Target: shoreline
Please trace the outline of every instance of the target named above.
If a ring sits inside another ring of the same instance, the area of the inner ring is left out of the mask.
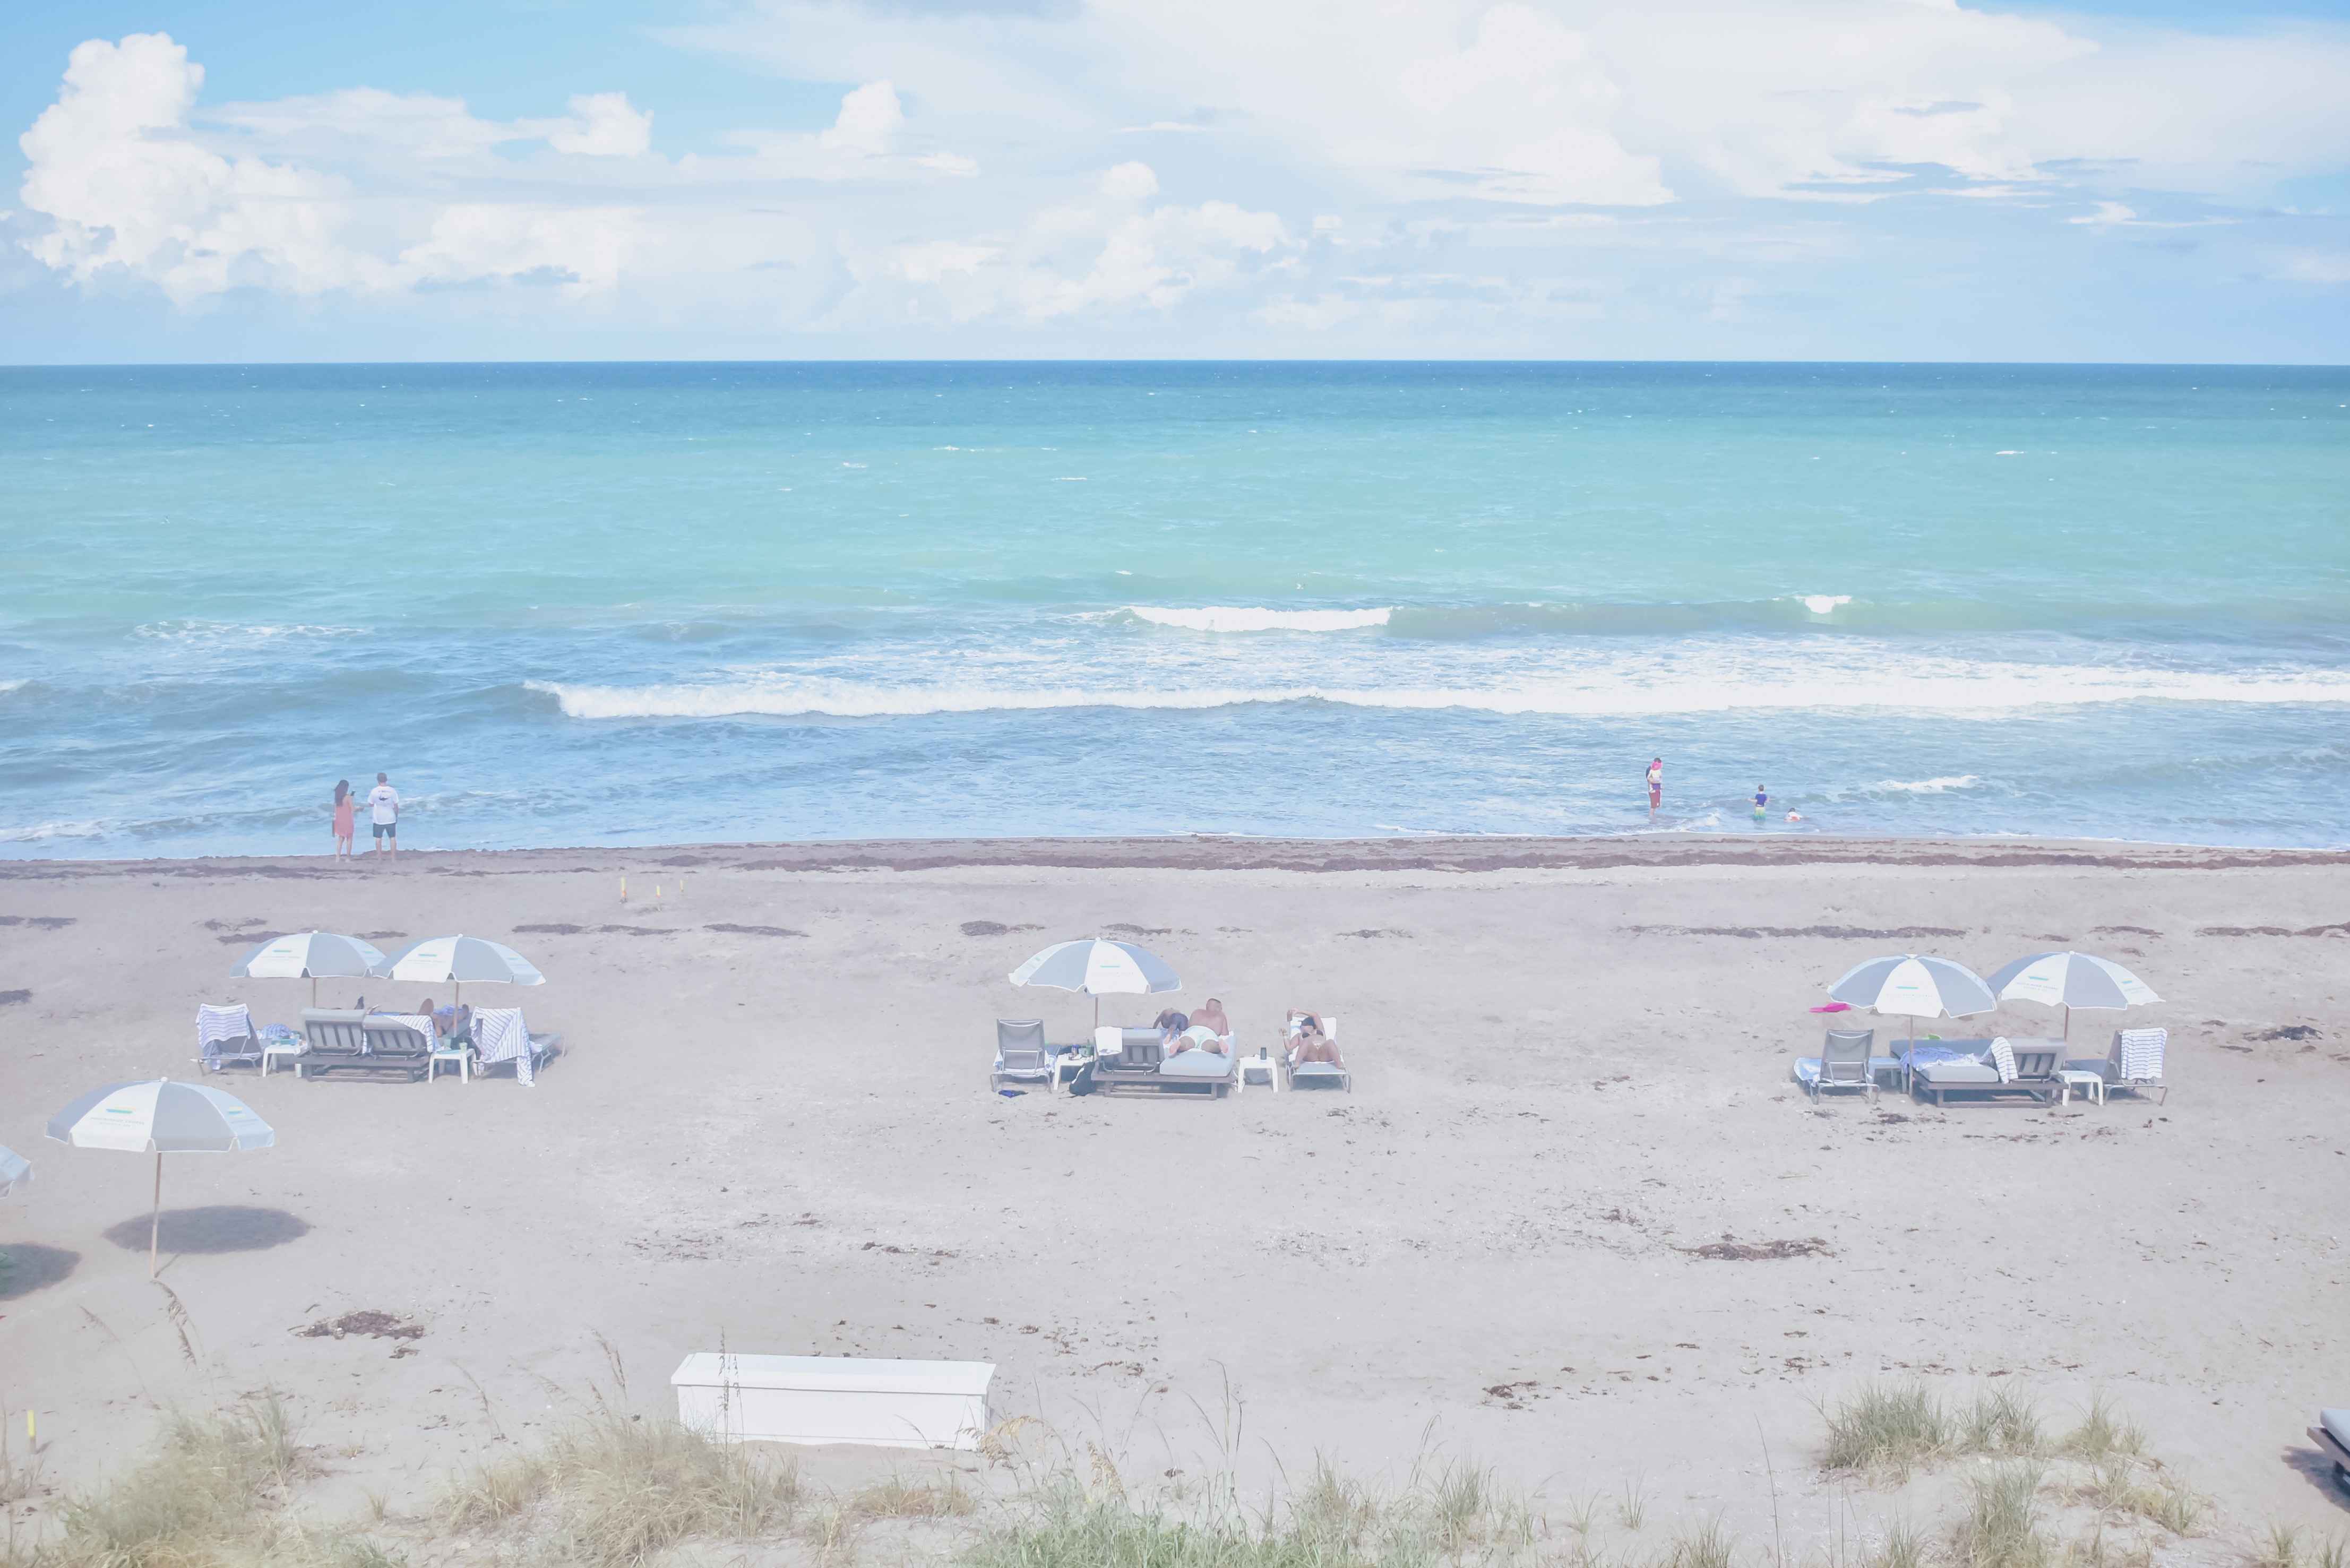
[[[752,871],[936,870],[993,867],[1046,869],[1282,871],[1317,874],[1362,871],[1476,872],[1728,866],[1809,867],[1845,865],[1974,868],[2074,867],[2085,869],[2267,869],[2350,865],[2350,850],[2168,844],[2058,837],[1939,838],[1725,835],[1577,836],[1493,836],[1391,838],[1297,838],[1184,836],[764,841],[655,846],[405,851],[397,863],[378,866],[373,852],[361,851],[346,870],[326,855],[0,860],[0,882],[145,875],[333,878],[360,868],[390,873],[416,865],[426,874],[465,877],[562,871],[626,873],[698,869]]]

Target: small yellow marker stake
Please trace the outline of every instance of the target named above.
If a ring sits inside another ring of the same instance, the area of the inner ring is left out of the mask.
[[[627,881],[624,876],[620,880],[620,900],[624,905],[627,900]]]
[[[36,1412],[29,1407],[26,1412],[26,1424],[28,1446],[36,1442]]]

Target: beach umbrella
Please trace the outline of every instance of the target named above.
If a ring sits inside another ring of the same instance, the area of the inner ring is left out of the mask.
[[[231,978],[279,978],[309,979],[312,982],[312,1006],[317,1005],[317,981],[321,978],[357,978],[380,974],[386,961],[384,953],[359,937],[315,931],[272,937],[250,950],[230,970]]]
[[[2014,961],[1996,971],[1986,983],[2002,1001],[2031,1001],[2064,1008],[2064,1036],[2069,1041],[2069,1014],[2072,1008],[2116,1009],[2158,1002],[2162,1000],[2128,969],[2101,957],[2069,950],[2034,954]]]
[[[1041,985],[1095,996],[1095,1026],[1099,1026],[1099,997],[1104,994],[1145,994],[1180,990],[1180,979],[1158,957],[1140,946],[1101,938],[1055,943],[1029,959],[1008,977],[1014,986]]]
[[[30,1161],[5,1147],[0,1147],[0,1196],[5,1196],[32,1179],[32,1168]]]
[[[218,1088],[166,1079],[151,1081],[117,1082],[83,1095],[47,1121],[47,1137],[78,1147],[155,1154],[154,1205],[151,1220],[151,1279],[155,1273],[163,1154],[189,1152],[232,1152],[272,1147],[275,1131],[244,1103]]]
[[[1908,1021],[1910,1043],[1915,1044],[1915,1021],[1918,1018],[1960,1017],[1995,1010],[1999,1002],[1985,981],[1964,965],[1937,957],[1902,954],[1876,958],[1857,965],[1828,988],[1830,1000],[1882,1013],[1902,1015]]]
[[[429,938],[411,944],[394,956],[380,972],[389,979],[434,984],[450,983],[458,986],[457,998],[462,1001],[462,984],[468,981],[537,985],[545,982],[545,976],[515,950],[490,940],[462,935]]]

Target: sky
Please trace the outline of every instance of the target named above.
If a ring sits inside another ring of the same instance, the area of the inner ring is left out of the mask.
[[[0,1],[0,103],[16,161],[0,191],[0,362],[732,358],[1517,358],[2345,363],[2350,353],[2350,0],[2114,0],[2089,9],[1971,6],[1950,0],[460,0]]]

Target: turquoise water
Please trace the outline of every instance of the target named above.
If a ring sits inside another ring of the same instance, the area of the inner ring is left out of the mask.
[[[435,847],[975,834],[1831,833],[2054,834],[2229,844],[2342,845],[2350,822],[2350,370],[2126,368],[967,364],[0,369],[0,852],[17,857],[323,851],[332,784],[387,771],[410,800],[404,845]],[[1640,774],[1653,754],[1667,761],[1664,808],[1650,815]]]

